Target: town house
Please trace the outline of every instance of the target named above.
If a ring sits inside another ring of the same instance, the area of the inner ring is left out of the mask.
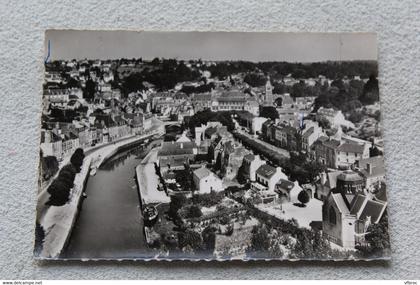
[[[259,168],[261,166],[267,163],[265,161],[261,159],[259,155],[248,154],[244,156],[243,161],[243,165],[244,173],[245,177],[251,181],[256,181],[256,172]]]
[[[276,168],[266,164],[260,166],[256,172],[256,182],[265,187],[265,189],[271,192],[274,192],[275,186],[277,182],[281,179],[287,179],[287,177],[282,171],[280,167]]]
[[[197,190],[198,190],[200,194],[215,192],[219,192],[224,190],[222,183],[222,180],[209,170],[203,165],[203,166],[199,168],[193,172],[193,180]]]

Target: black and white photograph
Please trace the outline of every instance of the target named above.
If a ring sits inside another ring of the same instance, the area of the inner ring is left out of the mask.
[[[376,33],[208,32],[48,30],[45,34],[45,52],[42,88],[42,111],[40,118],[39,167],[34,254],[36,259],[89,260],[356,260],[391,259],[391,248],[388,232],[387,197],[378,77],[378,51]]]

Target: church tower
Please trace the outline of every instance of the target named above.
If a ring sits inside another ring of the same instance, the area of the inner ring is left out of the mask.
[[[264,104],[266,106],[273,106],[274,102],[273,97],[273,88],[270,81],[270,77],[268,76],[267,82],[265,87],[265,91]]]

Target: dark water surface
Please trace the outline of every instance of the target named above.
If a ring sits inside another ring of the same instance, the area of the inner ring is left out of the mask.
[[[135,168],[146,154],[140,146],[118,154],[98,169],[96,175],[88,178],[85,192],[88,196],[82,203],[79,215],[72,232],[68,246],[63,254],[64,258],[136,258],[152,255],[146,245],[143,228],[143,223],[140,213],[139,200],[136,183],[134,179],[135,173]]]

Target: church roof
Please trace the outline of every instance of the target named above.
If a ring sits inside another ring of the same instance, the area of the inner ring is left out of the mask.
[[[372,200],[368,200],[363,210],[358,218],[361,220],[365,220],[367,217],[371,217],[371,222],[374,223],[378,223],[380,220],[386,207],[386,203],[381,202]]]
[[[337,206],[338,210],[343,214],[349,214],[350,212],[344,199],[341,193],[331,193],[331,195],[334,201]]]

